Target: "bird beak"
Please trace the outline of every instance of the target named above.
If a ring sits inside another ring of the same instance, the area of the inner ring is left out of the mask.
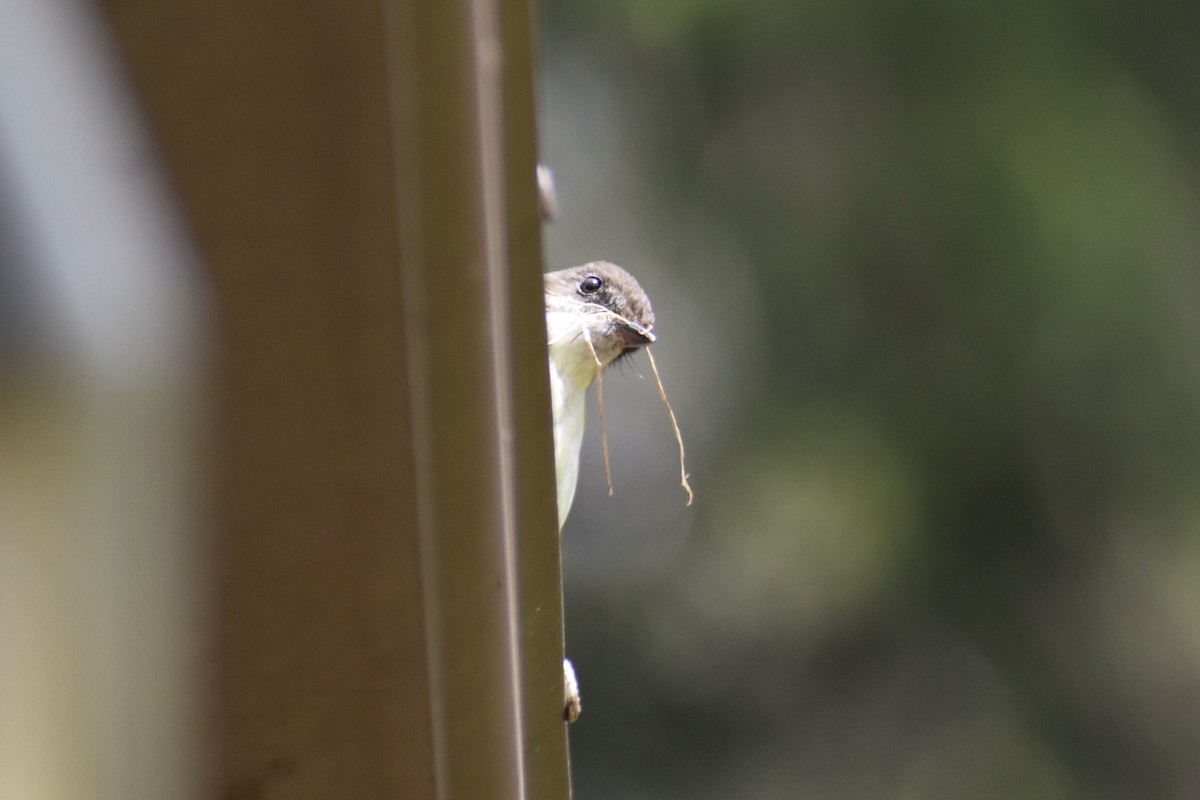
[[[617,325],[619,335],[624,345],[628,348],[635,348],[650,345],[656,341],[656,336],[652,331],[632,323],[628,324],[622,322]]]

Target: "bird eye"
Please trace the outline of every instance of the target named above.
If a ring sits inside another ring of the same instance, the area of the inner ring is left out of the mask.
[[[602,280],[598,277],[593,275],[585,278],[580,284],[579,289],[582,294],[592,294],[599,290],[602,285]]]

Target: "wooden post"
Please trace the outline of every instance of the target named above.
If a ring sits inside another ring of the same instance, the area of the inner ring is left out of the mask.
[[[534,162],[532,18],[529,2],[352,0],[323,4],[221,0],[108,1],[109,12],[210,268],[222,330],[220,430],[214,445],[219,481],[215,740],[221,798],[567,798],[566,732],[561,717],[561,585],[553,490]]]

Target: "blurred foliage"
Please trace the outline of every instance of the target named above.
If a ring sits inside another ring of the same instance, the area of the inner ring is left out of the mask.
[[[569,651],[580,669],[587,713],[571,733],[578,798],[1193,798],[1200,790],[1200,476],[1200,162],[1195,144],[1200,98],[1200,5],[1060,2],[689,0],[568,0],[543,6],[546,150],[560,175],[566,230],[550,231],[551,257],[566,262],[646,253],[645,264],[623,261],[651,291],[663,331],[680,324],[666,381],[692,388],[681,423],[701,444],[693,469],[699,502],[687,516],[656,517],[642,551],[625,522],[616,538],[606,506],[581,498],[566,531]],[[588,552],[588,566],[572,565],[572,549]]]

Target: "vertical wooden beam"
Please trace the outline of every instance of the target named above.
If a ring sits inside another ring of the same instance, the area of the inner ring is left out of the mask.
[[[450,0],[437,3],[390,3],[393,32],[400,234],[413,411],[419,517],[432,678],[432,704],[439,796],[447,798],[525,798],[525,770],[520,677],[512,414],[502,119],[499,74],[502,56],[493,3]]]
[[[553,487],[534,170],[532,15],[528,2],[359,0],[299,7],[278,0],[249,4],[227,0],[108,0],[108,7],[211,268],[224,334],[222,433],[215,447],[221,473],[217,644],[219,781],[223,798],[566,798],[569,793],[561,702],[561,587]]]
[[[520,540],[519,563],[521,580],[526,756],[530,798],[565,798],[571,793],[566,729],[561,720],[562,661],[564,644],[561,557],[552,455],[548,377],[544,343],[546,339],[542,279],[541,222],[533,170],[537,162],[536,107],[536,20],[532,0],[504,0],[501,25],[505,45],[504,100],[508,221],[507,240],[511,279],[512,372],[515,402],[516,485]]]
[[[435,796],[428,659],[422,594],[402,297],[388,64],[382,7],[373,0],[310,4],[229,0],[110,0],[108,10],[208,264],[219,320],[219,432],[212,446],[218,483],[214,556],[217,566],[215,641],[217,795],[225,800],[264,798],[427,798]]]

